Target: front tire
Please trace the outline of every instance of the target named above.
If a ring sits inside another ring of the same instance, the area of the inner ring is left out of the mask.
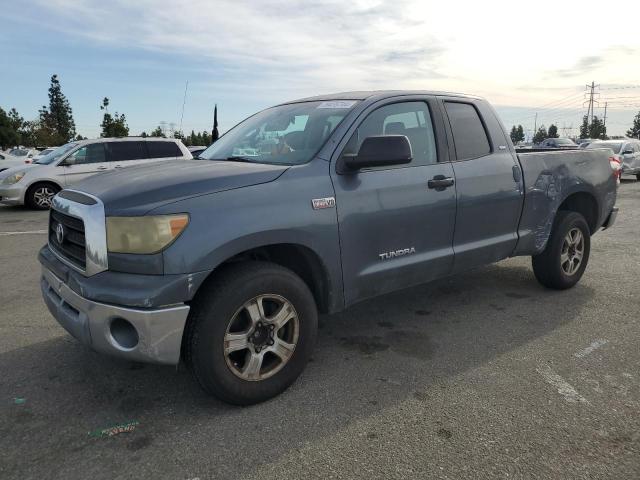
[[[27,206],[33,209],[44,210],[48,210],[51,206],[51,202],[53,198],[61,189],[53,183],[43,182],[41,183],[37,183],[29,187],[25,195],[25,202]]]
[[[532,257],[532,265],[536,279],[547,288],[556,289],[567,289],[574,286],[581,278],[587,266],[590,250],[590,231],[586,220],[580,213],[562,210],[557,213],[548,243],[544,251],[538,255]]]
[[[228,267],[200,289],[191,307],[185,341],[186,357],[198,382],[205,391],[228,403],[239,405],[250,405],[264,401],[277,395],[290,386],[303,371],[315,345],[317,334],[317,312],[314,298],[308,287],[296,274],[281,266],[265,262],[249,262]]]

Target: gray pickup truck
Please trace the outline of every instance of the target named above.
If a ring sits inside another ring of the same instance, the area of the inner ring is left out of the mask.
[[[177,161],[98,175],[58,194],[52,202],[48,243],[40,252],[42,294],[51,313],[70,334],[96,350],[131,360],[175,365],[184,359],[205,391],[233,404],[254,404],[279,394],[300,375],[315,345],[318,313],[335,313],[359,301],[515,256],[532,256],[534,276],[546,287],[564,290],[579,281],[588,263],[591,235],[612,225],[616,216],[617,173],[610,166],[608,150],[545,151],[518,155],[492,107],[484,100],[475,96],[419,91],[382,92],[353,92],[303,99],[264,110],[238,124],[192,162]]]

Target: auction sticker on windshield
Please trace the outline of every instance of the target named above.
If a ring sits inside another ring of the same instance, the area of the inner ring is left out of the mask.
[[[319,104],[317,108],[320,109],[346,109],[350,108],[357,103],[356,101],[340,100],[333,101],[326,101]]]

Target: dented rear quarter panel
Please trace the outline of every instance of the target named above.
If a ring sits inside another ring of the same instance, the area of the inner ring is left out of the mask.
[[[561,151],[518,153],[524,180],[525,195],[522,214],[518,230],[519,239],[513,255],[534,255],[540,253],[546,246],[557,210],[570,195],[580,192],[588,193],[594,197],[598,206],[598,228],[603,224],[616,201],[617,183],[609,164],[607,150],[566,150]]]

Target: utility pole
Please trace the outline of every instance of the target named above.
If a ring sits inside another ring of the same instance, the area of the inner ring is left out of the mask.
[[[604,128],[606,129],[607,110],[607,108],[608,102],[605,102],[604,112],[603,123]]]
[[[534,122],[534,126],[532,140],[533,142],[533,136],[534,138],[537,132],[537,111],[535,114]]]
[[[589,125],[593,124],[594,108],[595,99],[594,101],[595,92],[596,94],[595,89],[600,87],[600,85],[595,85],[595,81],[592,81],[591,85],[586,84],[586,89],[589,90],[589,99],[588,104],[587,117]]]
[[[183,120],[185,107],[187,94],[188,84],[188,79],[186,82],[184,95],[183,100],[182,110],[181,114],[180,125],[179,129],[181,137],[183,136],[182,133],[183,133],[182,128],[183,130]]]

